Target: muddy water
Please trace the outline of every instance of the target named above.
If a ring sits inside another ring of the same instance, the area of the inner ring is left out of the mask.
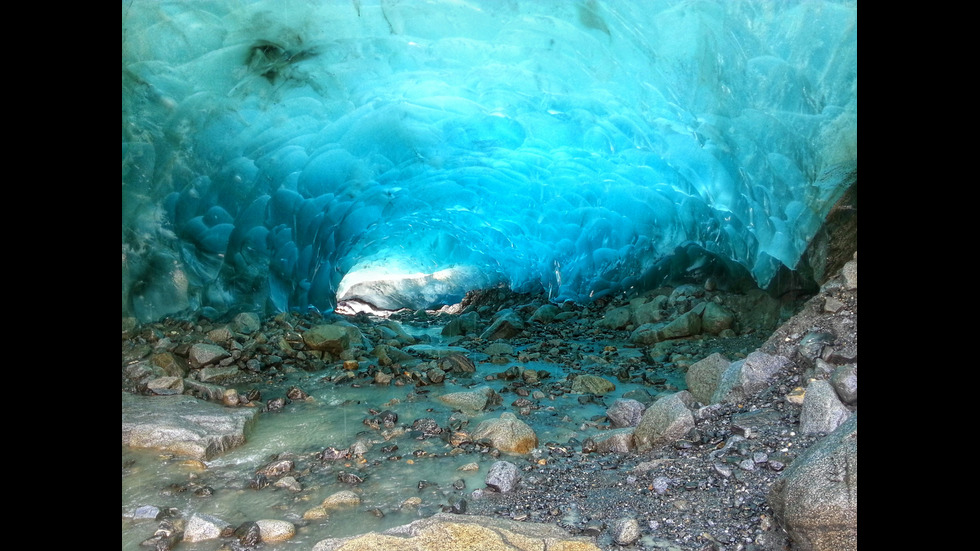
[[[615,400],[631,390],[650,387],[617,381],[610,373],[605,376],[617,386],[598,403],[580,403],[580,394],[549,394],[550,383],[567,378],[566,366],[539,361],[503,364],[478,361],[476,375],[446,379],[445,383],[418,388],[411,386],[379,386],[362,379],[360,387],[329,382],[336,370],[291,374],[278,391],[262,389],[264,397],[282,396],[289,385],[296,385],[309,395],[309,400],[292,402],[279,412],[261,412],[246,444],[203,464],[123,448],[122,503],[122,550],[144,549],[138,543],[152,536],[159,522],[132,518],[138,506],[175,507],[184,520],[196,513],[212,514],[234,526],[259,519],[288,520],[299,526],[296,537],[287,542],[263,545],[265,550],[310,549],[318,540],[387,529],[440,511],[484,486],[486,474],[497,458],[484,451],[463,451],[439,436],[421,439],[409,429],[417,418],[433,418],[443,429],[455,424],[471,431],[484,419],[499,417],[505,411],[513,412],[536,431],[540,443],[565,443],[573,438],[580,441],[603,430],[596,421]],[[538,388],[547,396],[534,402],[540,407],[523,416],[510,404],[519,397],[506,389],[508,382],[486,378],[504,371],[513,364],[550,373]],[[477,414],[455,412],[434,398],[441,394],[474,389],[486,384],[502,395],[504,403]],[[283,453],[297,464],[293,475],[302,487],[298,491],[271,485],[257,489],[251,485],[257,471]],[[360,506],[330,512],[329,518],[304,520],[302,515],[334,493],[353,489],[361,498]],[[316,455],[329,447],[344,451],[359,440],[367,450],[360,458],[322,461]],[[398,414],[397,426],[390,430],[370,428],[364,422],[373,412],[389,410]],[[220,540],[193,544],[181,543],[178,550],[212,551],[220,547]],[[520,465],[535,460],[535,452],[522,456],[499,456]],[[683,373],[667,373],[668,383],[684,389]],[[364,481],[353,485],[338,479],[342,473],[355,474]],[[622,358],[640,353],[636,350],[621,350]],[[479,466],[475,471],[459,470],[472,462]],[[418,505],[404,504],[410,498],[420,498]]]

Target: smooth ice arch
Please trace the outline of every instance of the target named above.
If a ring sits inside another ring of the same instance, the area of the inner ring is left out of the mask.
[[[124,313],[146,321],[168,316],[335,308],[338,298],[359,299],[387,308],[419,308],[457,301],[470,289],[506,284],[519,291],[544,291],[554,301],[580,301],[648,286],[711,259],[739,267],[765,287],[782,266],[793,268],[835,201],[857,178],[857,2],[567,1],[358,0],[339,2],[213,0],[206,2],[136,0],[123,3],[122,283]]]

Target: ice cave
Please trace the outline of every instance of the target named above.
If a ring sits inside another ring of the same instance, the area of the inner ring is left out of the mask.
[[[146,322],[168,317],[221,316],[242,312],[330,311],[351,300],[381,310],[436,308],[456,302],[469,290],[499,286],[546,295],[550,301],[585,303],[610,294],[625,295],[680,278],[710,272],[724,284],[771,287],[781,273],[799,270],[808,248],[836,202],[857,184],[857,1],[679,0],[351,0],[201,1],[131,0],[122,3],[122,315]]]

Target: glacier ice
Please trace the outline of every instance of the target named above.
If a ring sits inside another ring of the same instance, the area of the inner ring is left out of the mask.
[[[747,274],[762,287],[783,267],[793,270],[836,199],[857,179],[857,1],[768,2],[565,0],[506,2],[469,0],[205,1],[132,0],[122,7],[122,189],[122,313],[147,321],[169,316],[335,308],[338,300],[360,300],[384,308],[420,308],[458,301],[467,290],[504,284],[520,291],[544,291],[553,301],[579,301],[658,284],[671,275],[711,264]]]

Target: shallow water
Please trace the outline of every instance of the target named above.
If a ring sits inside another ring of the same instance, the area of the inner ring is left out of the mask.
[[[409,433],[414,419],[431,418],[444,428],[463,421],[470,432],[482,421],[510,410],[535,430],[542,448],[547,442],[565,443],[574,438],[580,441],[601,431],[594,422],[624,393],[641,388],[657,394],[650,386],[618,382],[612,374],[604,375],[617,386],[598,403],[580,404],[578,394],[548,395],[550,383],[566,378],[569,367],[537,361],[503,364],[476,362],[477,373],[469,377],[448,378],[444,383],[418,388],[411,386],[377,386],[366,381],[360,388],[328,381],[337,370],[290,374],[286,385],[294,384],[310,395],[307,401],[294,401],[278,412],[261,412],[245,444],[201,465],[147,451],[123,449],[122,498],[122,549],[140,550],[139,543],[153,535],[159,521],[133,519],[133,513],[139,506],[176,507],[185,520],[197,512],[213,515],[235,526],[243,522],[264,519],[285,519],[299,526],[296,537],[287,542],[263,544],[265,550],[309,549],[321,539],[346,536],[394,527],[437,512],[483,487],[488,468],[499,459],[481,452],[462,453],[437,435],[419,441]],[[509,382],[484,378],[504,372],[512,364],[552,374],[535,388],[544,391],[547,397],[534,401],[541,407],[524,416],[511,403],[518,397],[512,392],[502,392],[503,404],[477,414],[461,415],[434,398],[439,395],[488,385],[500,394]],[[248,486],[257,471],[281,453],[292,453],[297,472],[287,473],[298,478],[303,490],[297,492],[271,485],[257,490]],[[328,519],[303,520],[304,513],[341,490],[354,490],[361,498],[360,506],[331,512]],[[360,439],[370,448],[360,457],[337,461],[321,461],[314,456],[330,446],[343,451]],[[363,423],[372,411],[395,411],[402,432],[373,429]],[[182,542],[178,548],[190,551],[213,551],[221,545],[218,540],[192,544]],[[342,472],[358,474],[364,481],[354,487],[336,478]],[[534,452],[523,456],[499,456],[520,466],[536,457]],[[683,372],[667,373],[668,383],[684,389]],[[474,462],[480,465],[478,471],[459,471],[460,466]],[[401,506],[410,497],[422,498],[419,506]],[[620,360],[640,353],[636,350],[621,350]],[[196,488],[212,488],[211,495],[197,495]],[[394,445],[398,450],[381,450]]]

